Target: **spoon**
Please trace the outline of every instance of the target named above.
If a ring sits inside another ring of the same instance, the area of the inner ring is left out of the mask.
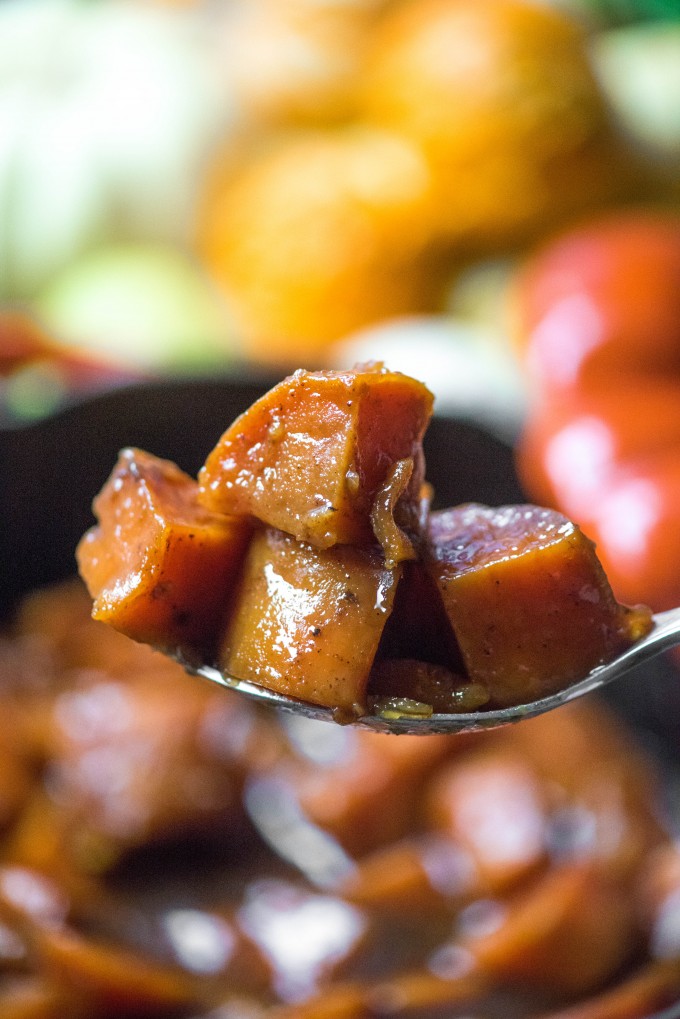
[[[420,714],[392,710],[366,714],[347,721],[343,716],[342,723],[355,725],[377,732],[397,734],[440,734],[468,732],[491,729],[517,722],[543,714],[598,689],[623,676],[633,668],[680,643],[680,607],[653,615],[653,625],[649,633],[609,662],[594,669],[585,677],[554,694],[531,702],[509,707],[465,713],[442,713]],[[207,665],[194,666],[183,659],[178,659],[187,671],[226,688],[235,690],[260,703],[313,719],[334,722],[340,721],[333,709],[309,703],[236,678]]]

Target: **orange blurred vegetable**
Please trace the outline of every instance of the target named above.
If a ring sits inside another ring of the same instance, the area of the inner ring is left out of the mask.
[[[430,169],[422,152],[405,138],[360,124],[339,131],[298,135],[253,154],[235,172],[232,151],[226,152],[225,167],[216,160],[206,187],[197,229],[197,247],[208,269],[224,293],[245,353],[254,359],[290,369],[300,363],[322,367],[330,345],[355,329],[391,316],[437,310],[443,303],[448,267],[433,250],[433,237],[427,210],[432,199]]]
[[[367,62],[364,90],[365,118],[410,139],[426,153],[434,175],[436,227],[468,260],[472,254],[516,246],[569,216],[623,193],[632,185],[632,158],[615,136],[608,108],[590,63],[586,34],[577,19],[548,5],[525,0],[407,0],[388,12],[377,28]]]

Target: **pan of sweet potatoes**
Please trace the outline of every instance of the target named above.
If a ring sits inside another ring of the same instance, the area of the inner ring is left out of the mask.
[[[273,713],[187,675],[166,657],[90,618],[91,601],[76,574],[75,548],[93,520],[91,503],[123,449],[146,449],[177,466],[172,498],[182,505],[182,474],[195,478],[226,426],[255,403],[273,380],[145,383],[84,401],[34,426],[0,431],[0,564],[3,631],[0,640],[0,985],[0,1015],[7,1019],[144,1019],[148,1016],[201,1019],[652,1019],[680,1018],[680,871],[678,795],[680,688],[672,663],[662,661],[633,673],[602,699],[591,698],[506,730],[463,736],[393,737]],[[471,423],[436,415],[423,438],[434,512],[468,503],[496,506],[525,503],[509,447]],[[253,555],[286,557],[285,541],[265,531]],[[209,528],[208,550],[225,542],[236,549],[241,536]],[[419,601],[415,584],[412,605],[399,606],[403,633]],[[327,523],[320,513],[305,521],[325,538]],[[357,521],[345,513],[340,525],[357,537]],[[442,514],[438,528],[460,523]]]

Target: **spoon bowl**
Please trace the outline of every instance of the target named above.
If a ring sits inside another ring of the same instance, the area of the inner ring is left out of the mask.
[[[488,730],[515,723],[546,713],[587,694],[599,690],[625,675],[635,667],[680,644],[680,607],[653,615],[653,625],[648,634],[607,663],[597,667],[580,680],[557,692],[538,700],[508,707],[464,713],[419,713],[415,710],[394,708],[380,710],[353,718],[341,717],[331,708],[317,705],[284,695],[248,681],[238,679],[210,666],[196,666],[177,658],[187,671],[225,688],[234,690],[260,703],[308,718],[357,726],[381,733],[420,735],[458,733]]]

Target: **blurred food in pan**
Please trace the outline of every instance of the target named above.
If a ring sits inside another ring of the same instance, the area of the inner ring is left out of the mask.
[[[6,1016],[109,1018],[124,1016],[236,1017],[426,1017],[477,1012],[490,1016],[642,1018],[677,1001],[680,990],[680,946],[677,935],[680,866],[658,768],[610,711],[592,701],[484,737],[391,738],[260,712],[227,692],[188,680],[178,665],[90,620],[86,592],[73,580],[26,598],[0,643],[0,696],[6,724],[2,747],[0,913],[2,936],[0,1003]]]

